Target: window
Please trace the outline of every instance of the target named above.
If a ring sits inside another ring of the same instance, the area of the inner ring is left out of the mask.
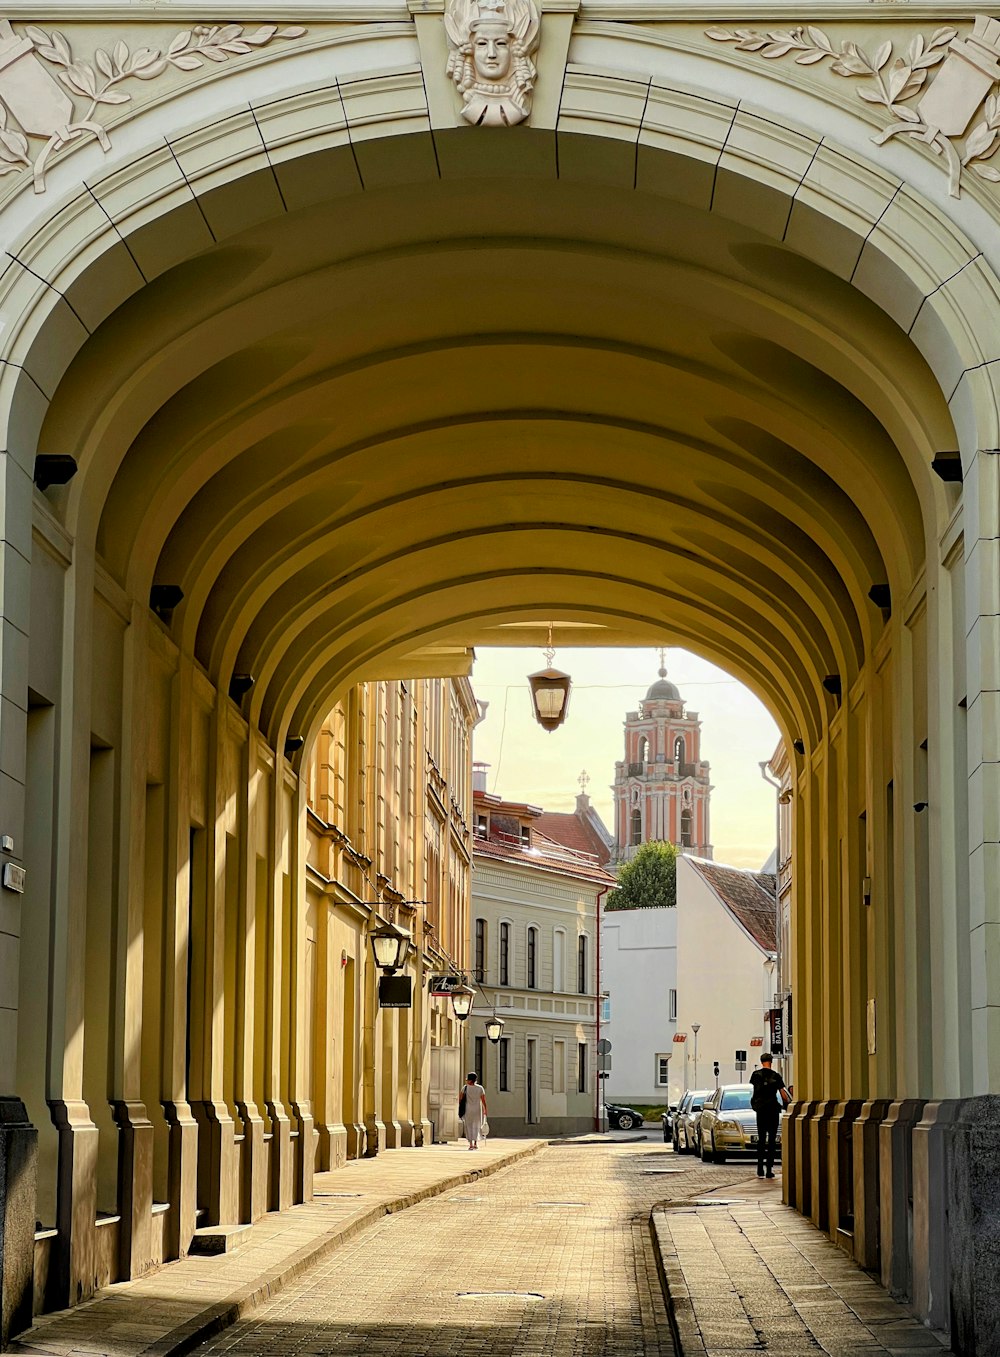
[[[587,935],[581,935],[578,940],[578,974],[577,981],[579,994],[587,994],[588,984],[588,974]]]
[[[675,764],[679,765],[684,762],[685,752],[685,743],[683,737],[679,736],[675,739],[674,746],[674,758]]]
[[[601,996],[601,1022],[604,1024],[609,1024],[611,1020],[611,1000],[610,995],[606,994]]]
[[[556,1038],[553,1042],[553,1093],[566,1093],[566,1042]]]
[[[681,816],[681,847],[692,847],[692,816],[690,810],[683,810]]]
[[[511,1038],[501,1038],[498,1048],[498,1085],[499,1091],[510,1091],[511,1087],[510,1078],[510,1054]]]
[[[720,1106],[722,1110],[750,1110],[751,1104],[752,1089],[748,1088],[728,1089],[722,1094]]]
[[[578,1068],[577,1091],[581,1093],[587,1093],[587,1076],[588,1054],[588,1047],[586,1043],[580,1043],[578,1046]]]
[[[531,834],[530,827],[526,825],[522,825],[520,828],[520,836],[522,847],[529,847],[531,842]]]
[[[656,1083],[658,1087],[667,1087],[669,1082],[669,1064],[670,1056],[664,1053],[656,1054]]]
[[[474,968],[476,981],[483,984],[486,980],[487,930],[486,920],[478,917],[475,921],[475,955]]]
[[[565,990],[565,971],[566,935],[563,930],[559,929],[554,932],[553,939],[553,990],[558,993]],[[790,955],[787,951],[784,955]]]
[[[642,843],[642,831],[641,810],[637,807],[631,811],[631,820],[630,843],[633,847]]]
[[[646,737],[642,737],[639,742],[638,749],[638,759],[640,763],[645,764],[649,763],[649,742]]]
[[[668,991],[669,1017],[670,1021],[677,1021],[677,990],[673,988]]]
[[[476,818],[476,825],[475,832],[478,837],[488,837],[488,818],[484,815],[478,814]]]
[[[485,1048],[486,1044],[486,1040],[484,1036],[477,1036],[475,1039],[474,1049],[475,1053],[474,1058],[474,1062],[479,1082],[485,1084],[486,1077],[485,1068],[486,1052]]]
[[[528,988],[537,988],[538,978],[537,951],[538,929],[532,926],[527,929],[527,972],[526,983]]]
[[[510,951],[510,924],[502,921],[499,928],[499,984],[507,987],[510,983],[509,973]]]

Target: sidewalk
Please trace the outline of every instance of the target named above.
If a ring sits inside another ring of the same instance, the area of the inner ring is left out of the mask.
[[[652,1218],[675,1340],[684,1357],[730,1357],[766,1351],[782,1357],[810,1353],[847,1357],[947,1357],[947,1339],[919,1323],[809,1221],[781,1202],[779,1186],[752,1178],[709,1195],[655,1209]]]
[[[282,1213],[271,1213],[255,1223],[247,1243],[231,1254],[190,1257],[170,1264],[141,1279],[108,1287],[84,1305],[37,1318],[34,1327],[9,1346],[12,1353],[65,1357],[100,1353],[105,1357],[177,1357],[281,1290],[283,1286],[376,1220],[457,1186],[491,1174],[541,1149],[544,1141],[490,1139],[474,1154],[463,1142],[425,1148],[392,1150],[315,1177],[315,1199]]]

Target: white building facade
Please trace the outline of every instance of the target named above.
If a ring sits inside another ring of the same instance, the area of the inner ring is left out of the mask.
[[[676,1059],[671,1061],[671,1094],[676,1095],[688,1087],[714,1087],[714,1064],[718,1062],[720,1084],[745,1082],[758,1061],[768,1035],[764,1020],[774,988],[775,950],[773,877],[690,858],[679,858],[677,878],[677,955],[681,958],[677,978]],[[736,1050],[747,1051],[746,1071],[736,1069]]]
[[[677,1065],[683,1063],[684,1047],[673,1040],[677,1030],[678,974],[678,909],[663,906],[601,912],[601,990],[606,996],[600,1034],[612,1042],[605,1094],[608,1102],[649,1105],[676,1101],[678,1092]]]
[[[475,791],[474,868],[472,882],[472,975],[480,992],[467,1031],[468,1070],[475,1069],[486,1089],[491,1129],[501,1136],[583,1133],[594,1128],[597,1106],[596,1045],[598,1038],[597,987],[598,899],[613,882],[594,857],[573,851],[546,837],[536,827],[541,809]],[[486,1037],[486,1021],[494,1012],[504,1020],[503,1034],[495,1046]]]

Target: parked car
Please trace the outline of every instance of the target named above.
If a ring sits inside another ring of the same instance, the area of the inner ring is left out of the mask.
[[[747,1084],[723,1086],[706,1099],[698,1130],[698,1152],[704,1161],[722,1163],[729,1156],[739,1155],[756,1156],[758,1145],[756,1114],[751,1107],[752,1088]],[[781,1132],[779,1124],[777,1147],[780,1155]]]
[[[705,1101],[714,1090],[687,1090],[680,1103],[673,1124],[673,1144],[676,1153],[688,1153],[696,1150],[697,1140],[697,1127]]]
[[[671,1143],[673,1138],[673,1125],[678,1109],[678,1104],[670,1104],[665,1112],[661,1114],[663,1137],[664,1143]]]
[[[643,1125],[643,1115],[634,1109],[623,1105],[609,1104],[605,1105],[610,1129],[629,1130]]]

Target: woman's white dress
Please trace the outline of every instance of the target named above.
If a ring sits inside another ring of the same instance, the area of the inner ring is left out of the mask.
[[[466,1096],[466,1111],[463,1119],[465,1135],[471,1144],[479,1140],[483,1118],[483,1100],[485,1096],[485,1089],[478,1083],[474,1085],[465,1084],[464,1089]]]

